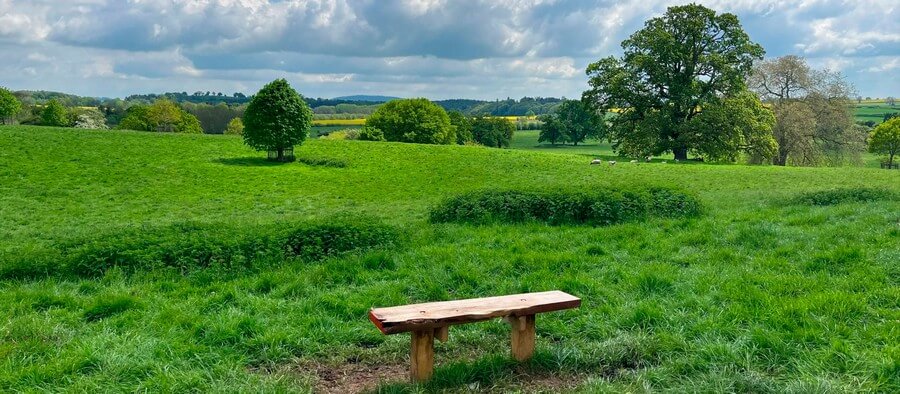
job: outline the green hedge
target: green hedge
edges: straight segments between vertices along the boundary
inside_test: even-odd
[[[696,198],[679,191],[662,188],[649,188],[638,190],[604,190],[587,192],[577,191],[538,191],[492,190],[474,192],[450,198],[432,209],[429,216],[433,223],[456,222],[482,224],[487,223],[518,223],[532,221],[543,222],[554,225],[573,224],[607,225],[629,221],[642,220],[651,217],[687,217],[699,215],[702,206]]]
[[[263,226],[230,226],[188,223],[158,228],[132,228],[117,232],[72,240],[49,247],[15,251],[0,256],[0,279],[41,277],[55,274],[81,276],[98,276],[115,266],[128,272],[165,268],[178,270],[183,272],[210,267],[225,269],[250,269],[260,265],[276,264],[292,258],[310,261],[349,251],[390,245],[398,242],[401,233],[394,228],[369,220],[353,221],[342,219],[329,221]]]
[[[825,206],[851,202],[869,202],[883,200],[894,200],[898,198],[897,194],[888,190],[873,188],[858,187],[854,188],[847,188],[824,190],[803,193],[793,198],[793,203],[802,205]]]

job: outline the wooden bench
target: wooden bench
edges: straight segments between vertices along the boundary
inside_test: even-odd
[[[433,372],[434,338],[444,342],[448,339],[449,326],[488,320],[494,318],[504,317],[511,324],[511,344],[512,356],[519,361],[525,361],[532,356],[535,344],[535,314],[580,307],[581,299],[560,291],[549,291],[503,296],[417,304],[371,309],[369,315],[370,320],[386,335],[410,332],[412,337],[410,355],[411,362],[410,377],[413,382],[429,380]]]

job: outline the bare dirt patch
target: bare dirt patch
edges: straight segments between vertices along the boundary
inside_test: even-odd
[[[314,389],[316,393],[359,393],[373,390],[383,383],[394,383],[408,381],[408,365],[381,365],[347,364],[345,365],[307,365],[298,367],[298,370],[314,375]]]

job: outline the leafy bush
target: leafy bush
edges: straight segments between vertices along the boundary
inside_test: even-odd
[[[343,168],[347,166],[347,163],[344,161],[339,159],[323,157],[298,157],[296,161],[312,166],[317,166],[339,168]]]
[[[382,105],[370,116],[366,120],[366,126],[381,130],[387,141],[432,144],[451,144],[456,142],[455,131],[445,110],[441,107],[424,98],[415,99],[399,99],[390,101]]]
[[[377,128],[367,126],[358,131],[358,140],[369,141],[385,141],[385,137],[383,131]]]
[[[693,197],[677,191],[660,188],[653,188],[644,190],[605,190],[592,192],[568,191],[530,191],[500,190],[479,191],[450,198],[431,210],[430,219],[434,222],[488,223],[493,222],[516,223],[530,221],[544,222],[555,225],[568,224],[606,225],[654,217],[687,217],[699,215],[701,207],[700,203]]]
[[[133,228],[83,239],[76,239],[41,250],[24,253],[11,253],[0,256],[0,279],[38,277],[49,275],[97,276],[115,267],[127,272],[158,269],[173,269],[183,272],[212,267],[229,270],[251,269],[262,265],[281,262],[285,259],[297,258],[307,261],[358,249],[364,249],[393,244],[399,239],[399,232],[393,228],[368,220],[355,220],[336,219],[325,222],[298,223],[287,225],[232,227],[213,224],[181,224],[158,228]]]
[[[851,202],[868,202],[882,200],[891,200],[899,198],[896,194],[884,189],[859,187],[855,188],[848,188],[824,190],[804,193],[800,194],[793,199],[793,203],[802,205],[825,206]]]

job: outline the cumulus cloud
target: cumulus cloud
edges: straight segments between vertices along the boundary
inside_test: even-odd
[[[0,64],[4,83],[24,89],[57,82],[53,89],[93,95],[122,95],[147,91],[182,90],[186,84],[201,90],[239,90],[251,93],[272,77],[286,77],[299,84],[306,95],[329,96],[362,92],[398,95],[424,95],[435,98],[461,97],[490,98],[524,95],[551,95],[577,97],[585,87],[584,66],[600,57],[620,52],[619,43],[648,19],[683,1],[661,0],[270,0],[0,0],[0,43],[15,60]],[[873,90],[872,95],[895,94],[899,88],[896,78],[866,86],[870,77],[861,75],[895,70],[900,56],[900,28],[895,2],[890,0],[706,0],[701,2],[719,11],[736,13],[753,39],[763,44],[770,56],[801,54],[823,65],[840,68],[864,91]],[[117,81],[113,84],[97,82],[105,78]]]

